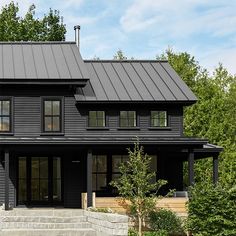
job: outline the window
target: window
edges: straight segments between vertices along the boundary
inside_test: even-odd
[[[106,191],[107,189],[107,156],[105,155],[93,155],[93,163],[92,167],[93,171],[92,178],[93,187],[93,191]]]
[[[105,112],[103,111],[89,111],[89,123],[88,121],[89,127],[105,127]]]
[[[11,130],[11,101],[8,99],[4,100],[0,100],[0,132],[10,132]]]
[[[167,112],[165,111],[151,111],[151,126],[154,127],[166,127],[167,125]]]
[[[120,127],[136,127],[136,112],[134,111],[120,111]]]
[[[46,132],[61,132],[61,110],[61,100],[48,100],[48,99],[43,101],[43,131]]]
[[[128,155],[112,155],[112,180],[118,179],[121,175],[119,170],[121,163],[127,162],[129,158]]]

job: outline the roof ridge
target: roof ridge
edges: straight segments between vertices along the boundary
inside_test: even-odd
[[[5,44],[12,44],[10,45],[18,44],[16,45],[21,44],[77,44],[73,41],[0,41],[0,44],[4,45]]]
[[[108,62],[106,63],[115,62],[119,63],[123,62],[121,63],[126,62],[128,63],[133,62],[168,62],[168,60],[162,60],[150,59],[144,60],[146,59],[131,59],[125,60],[109,59],[100,59],[102,60],[98,59],[100,60],[92,59],[84,59],[84,62],[88,62],[86,63],[93,62]]]

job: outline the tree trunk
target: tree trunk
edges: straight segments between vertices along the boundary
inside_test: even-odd
[[[140,215],[138,213],[138,228],[139,236],[142,236],[142,220]]]

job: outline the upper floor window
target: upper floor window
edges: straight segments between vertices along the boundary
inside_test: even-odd
[[[105,111],[89,111],[89,121],[88,123],[89,127],[105,127]]]
[[[61,128],[62,119],[61,104],[61,100],[59,99],[44,99],[43,102],[43,131],[46,132],[61,132],[62,126]]]
[[[0,102],[0,132],[10,132],[11,130],[11,101],[8,99],[1,99]]]
[[[166,127],[167,125],[167,112],[165,111],[151,111],[151,126],[154,127]]]
[[[120,127],[136,127],[136,112],[134,111],[120,111]]]

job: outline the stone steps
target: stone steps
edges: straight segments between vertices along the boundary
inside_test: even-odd
[[[0,211],[0,236],[96,236],[96,231],[92,228],[85,215],[83,210],[75,209],[29,209],[26,208],[22,209],[15,209],[8,211]]]
[[[87,222],[73,223],[47,223],[29,222],[5,222],[0,224],[0,229],[23,229],[21,228],[28,229],[69,229],[67,228],[71,229],[76,228],[74,229],[87,228],[91,228],[91,224]]]
[[[45,216],[41,216],[42,215],[38,216],[0,216],[0,222],[26,222],[45,223],[72,223],[87,222],[87,217],[85,216],[66,217]]]
[[[45,229],[4,229],[1,231],[0,232],[0,236],[96,236],[96,232],[92,229],[86,228],[82,228],[78,229],[49,229],[51,230]]]

